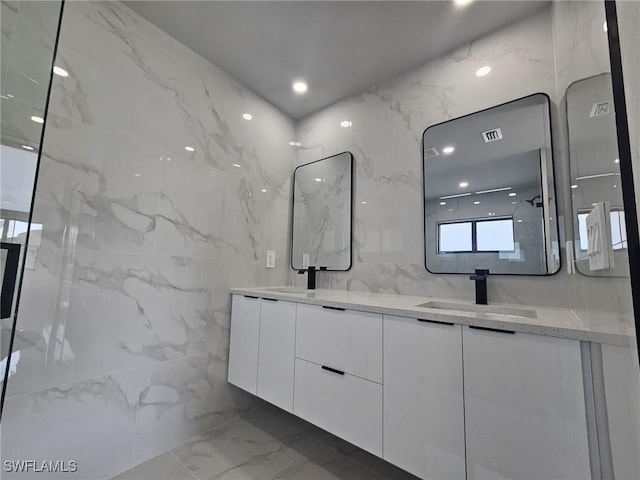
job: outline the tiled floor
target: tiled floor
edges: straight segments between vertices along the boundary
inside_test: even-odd
[[[190,440],[179,446],[117,476],[112,480],[204,480],[219,479],[252,480],[416,480],[413,476],[297,418],[271,406],[265,406],[230,421]]]

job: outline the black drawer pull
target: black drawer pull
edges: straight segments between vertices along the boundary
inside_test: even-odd
[[[245,298],[255,299],[259,299],[260,298],[256,296],[244,295]]]
[[[515,331],[505,330],[493,328],[475,326],[469,325],[469,328],[472,329],[487,331],[500,333],[511,334],[515,334]]]
[[[324,365],[320,368],[340,375],[344,375],[344,372]]]
[[[277,302],[278,300],[279,299],[275,299],[262,297],[263,300]]]
[[[341,311],[345,311],[346,309],[344,308],[328,306],[322,306],[322,308],[327,309]]]
[[[441,321],[426,319],[422,319],[418,318],[417,321],[422,322],[431,323],[436,324],[453,326],[455,324],[450,322]]]

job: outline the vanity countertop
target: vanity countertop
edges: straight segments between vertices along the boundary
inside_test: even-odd
[[[500,313],[464,311],[464,308],[476,308],[471,301],[391,294],[322,289],[311,290],[295,289],[291,287],[266,287],[264,288],[232,288],[231,293],[314,305],[344,308],[359,311],[440,321],[480,327],[490,328],[616,345],[628,346],[635,344],[635,331],[632,318],[600,312],[521,305],[489,304],[486,309],[498,309]],[[418,306],[430,302],[435,308],[429,308]],[[452,304],[460,306],[460,310],[452,309]]]

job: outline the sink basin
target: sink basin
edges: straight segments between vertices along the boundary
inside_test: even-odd
[[[265,290],[270,291],[284,293],[305,294],[313,291],[305,288],[299,287],[289,286],[291,287],[277,287],[265,288]]]
[[[428,308],[440,310],[455,311],[464,311],[499,316],[519,317],[528,318],[537,318],[537,314],[535,310],[525,309],[509,306],[487,305],[466,304],[434,301],[432,301],[416,305],[416,307]]]

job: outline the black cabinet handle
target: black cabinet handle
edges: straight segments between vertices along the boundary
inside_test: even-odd
[[[345,372],[323,365],[322,364],[321,368],[328,371],[341,375],[344,375]]]
[[[515,334],[515,331],[505,330],[493,328],[476,326],[469,325],[469,328],[472,329],[487,331],[499,333],[510,334]]]
[[[322,306],[322,308],[327,309],[341,311],[345,311],[346,309],[344,308],[328,306]]]
[[[259,299],[260,298],[256,296],[244,295],[245,298],[255,299]]]
[[[450,322],[439,321],[427,319],[423,319],[417,318],[416,320],[420,322],[430,323],[442,325],[447,325],[452,326],[455,324]]]
[[[262,297],[263,300],[277,302],[278,300],[279,299],[275,299]]]

